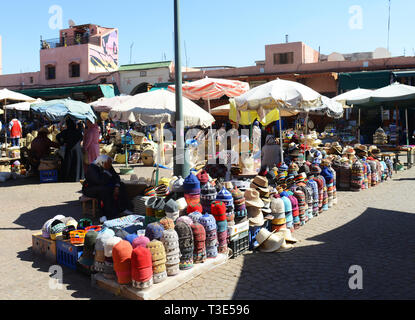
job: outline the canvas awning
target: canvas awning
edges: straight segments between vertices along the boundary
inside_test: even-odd
[[[44,97],[67,96],[74,93],[93,92],[97,91],[102,93],[104,97],[109,98],[114,97],[117,93],[118,89],[116,85],[110,84],[94,84],[90,85],[76,86],[53,88],[48,88],[28,89],[20,90],[19,92],[26,95],[37,97]]]

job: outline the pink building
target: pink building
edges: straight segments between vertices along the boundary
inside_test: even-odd
[[[113,87],[117,93],[119,80],[118,69],[118,30],[113,28],[106,28],[91,24],[73,26],[67,29],[60,30],[58,39],[41,40],[40,57],[40,71],[28,73],[1,75],[1,48],[0,52],[0,87],[5,87],[9,89],[21,92],[30,96],[46,99],[71,97],[78,100],[91,101],[103,96],[104,92],[107,96]]]

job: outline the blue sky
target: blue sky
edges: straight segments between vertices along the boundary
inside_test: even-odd
[[[247,66],[254,65],[254,61],[265,59],[264,45],[284,42],[287,33],[290,41],[302,41],[324,54],[335,52],[347,53],[363,51],[372,51],[378,47],[387,47],[388,0],[252,0],[180,0],[181,14],[182,64],[186,65],[184,42],[186,42],[187,61],[189,66],[208,66],[216,65]],[[123,0],[115,1],[75,0],[71,1],[55,0],[22,0],[18,1],[0,0],[0,34],[3,38],[3,74],[35,71],[39,71],[39,51],[40,35],[45,39],[58,38],[58,30],[49,29],[49,8],[53,5],[59,5],[63,11],[63,27],[67,28],[69,18],[78,24],[93,23],[107,27],[115,27],[119,29],[120,43],[120,64],[128,64],[130,60],[130,45],[134,42],[132,62],[139,63],[164,60],[164,54],[168,60],[174,60],[173,29],[173,0]],[[415,41],[412,22],[415,9],[415,0],[392,0],[390,50],[394,56],[408,55],[415,56]],[[362,29],[358,24],[354,24],[358,29],[350,28],[350,21],[355,22],[356,12],[349,13],[350,6],[360,6],[362,14]]]

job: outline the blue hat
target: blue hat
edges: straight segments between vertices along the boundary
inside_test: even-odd
[[[216,197],[216,200],[224,202],[226,206],[233,206],[233,197],[231,193],[225,187],[224,186],[220,192],[219,191]]]
[[[149,241],[155,240],[159,240],[161,239],[163,235],[164,229],[162,225],[158,223],[152,223],[148,225],[147,226],[145,232],[145,236],[151,240]]]
[[[216,221],[213,215],[209,214],[205,214],[200,217],[198,222],[203,225],[206,231],[207,232],[218,229],[217,228],[216,223]]]
[[[125,240],[129,241],[132,245],[133,240],[139,236],[136,234],[129,234],[125,237]]]
[[[200,186],[200,182],[199,180],[194,174],[190,173],[188,177],[184,180],[183,185],[183,190],[185,194],[200,194],[201,189]]]

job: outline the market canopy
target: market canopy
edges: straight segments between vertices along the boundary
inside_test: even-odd
[[[67,116],[77,120],[90,120],[91,122],[95,122],[96,117],[90,105],[82,102],[69,99],[61,99],[59,100],[53,100],[45,102],[31,104],[30,108],[33,113],[42,115],[51,121],[55,122],[60,121]]]
[[[183,96],[189,99],[194,100],[204,99],[205,100],[212,100],[221,98],[222,96],[226,96],[230,98],[238,96],[248,91],[249,89],[249,84],[245,82],[234,80],[224,79],[210,78],[206,77],[206,78],[199,80],[183,84],[182,87],[182,92]],[[168,90],[175,93],[175,85],[168,86]]]
[[[342,104],[336,101],[325,96],[321,96],[322,101],[322,105],[320,107],[310,108],[309,111],[312,114],[322,115],[338,119],[342,118],[344,113],[343,106]]]
[[[351,104],[355,105],[359,107],[373,107],[377,106],[390,107],[408,107],[415,106],[415,87],[402,84],[397,82],[380,89],[374,90],[369,97],[360,98],[347,100],[347,104]]]
[[[110,111],[109,116],[113,121],[128,122],[136,122],[143,126],[154,125],[164,123],[169,123],[175,125],[176,103],[176,99],[175,94],[166,90],[157,90],[144,93],[138,94],[129,99],[119,106],[114,108]],[[210,126],[215,120],[209,113],[187,98],[183,97],[183,118],[185,126],[200,126],[206,128]]]
[[[8,105],[5,106],[5,109],[10,110],[23,111],[28,112],[30,111],[30,107],[32,103],[26,102],[19,102],[21,103],[17,103]],[[34,103],[38,103],[43,102],[45,101],[41,99],[37,99]]]
[[[354,100],[367,99],[372,94],[373,90],[365,89],[358,88],[344,93],[337,96],[333,98],[332,99],[342,104],[344,108],[348,108],[347,101],[350,100]]]
[[[117,107],[129,99],[133,97],[129,95],[120,95],[122,96],[117,96],[110,98],[101,98],[95,102],[89,103],[96,112],[109,112],[115,107]]]
[[[26,95],[16,92],[6,89],[1,89],[0,92],[0,101],[5,101],[9,100],[16,101],[28,102],[32,102],[36,101],[36,99]]]

